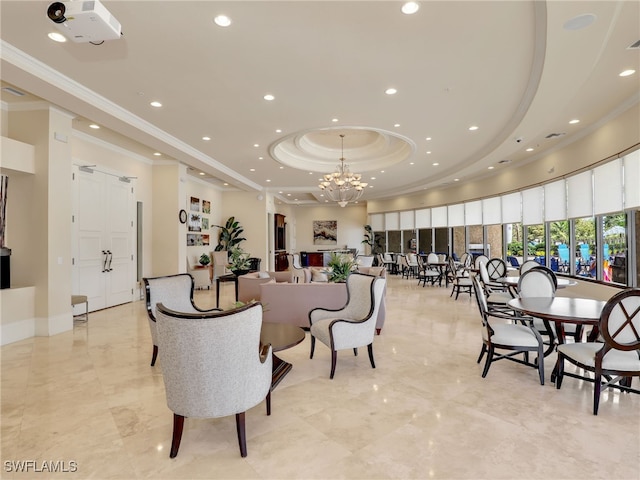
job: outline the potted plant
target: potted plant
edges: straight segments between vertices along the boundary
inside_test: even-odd
[[[233,247],[238,245],[242,241],[246,240],[245,238],[240,236],[244,230],[235,219],[232,215],[226,222],[225,226],[213,225],[221,229],[220,230],[218,241],[218,245],[215,247],[215,251],[231,251]]]
[[[249,259],[251,254],[245,252],[239,247],[235,246],[230,250],[229,259],[229,263],[228,268],[237,276],[239,276],[248,273],[250,270],[251,263]]]
[[[327,265],[327,272],[329,281],[334,283],[345,282],[350,273],[357,268],[357,262],[351,258],[349,256],[337,253],[332,253],[329,261]]]
[[[211,260],[209,256],[205,253],[204,253],[200,256],[199,261],[199,263],[203,266],[208,266]]]

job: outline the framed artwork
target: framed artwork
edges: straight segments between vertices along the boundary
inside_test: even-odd
[[[210,214],[211,212],[211,206],[210,201],[204,200],[202,202],[202,210],[203,214]]]
[[[337,245],[337,220],[325,220],[323,221],[313,221],[313,245]]]
[[[199,198],[195,197],[190,197],[190,211],[199,212],[200,210],[200,202]]]
[[[197,245],[198,237],[200,237],[200,235],[194,234],[187,234],[187,246],[195,246]]]
[[[202,235],[201,234],[202,244],[202,245],[207,246],[211,245],[210,244],[210,235],[206,234]]]
[[[209,230],[209,219],[204,217],[202,219],[202,226],[201,224],[202,231],[206,231]]]
[[[191,213],[189,216],[188,231],[193,232],[201,232],[201,228],[202,218],[200,214]]]

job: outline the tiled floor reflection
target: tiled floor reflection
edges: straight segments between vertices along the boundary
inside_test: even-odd
[[[465,296],[454,302],[446,288],[416,286],[416,281],[390,277],[387,295],[387,319],[381,336],[375,338],[374,349],[377,368],[371,370],[365,348],[356,358],[348,351],[340,352],[334,380],[329,380],[330,361],[328,348],[318,343],[314,360],[309,360],[309,340],[279,355],[295,366],[272,395],[272,416],[266,417],[264,403],[247,412],[248,457],[239,456],[234,418],[187,420],[178,458],[168,459],[173,416],[166,406],[162,378],[162,352],[155,367],[150,367],[151,347],[145,307],[142,301],[90,314],[89,324],[77,324],[73,331],[48,338],[38,337],[2,347],[2,420],[2,478],[239,479],[384,479],[515,479],[640,479],[640,395],[603,393],[598,417],[592,415],[592,385],[566,377],[560,392],[548,380],[556,355],[546,358],[547,385],[539,384],[536,370],[503,361],[493,365],[486,379],[482,379],[476,360],[481,344],[477,306]],[[195,300],[204,307],[215,305],[215,291],[198,291]],[[222,306],[231,306],[232,284],[222,286]],[[36,472],[47,465],[61,469],[76,466],[77,472]],[[28,473],[9,472],[26,461],[34,461]]]

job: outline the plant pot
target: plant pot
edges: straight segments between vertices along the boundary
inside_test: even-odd
[[[248,269],[238,269],[236,270],[232,270],[232,273],[237,276],[245,275],[246,274],[250,272],[250,270]]]

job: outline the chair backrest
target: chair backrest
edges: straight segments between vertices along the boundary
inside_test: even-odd
[[[528,270],[521,275],[518,284],[518,293],[521,298],[530,298],[534,297],[545,298],[554,298],[557,286],[557,280],[555,283],[554,280],[555,274],[545,267],[539,267]]]
[[[480,268],[480,264],[484,263],[485,264],[487,263],[489,259],[487,256],[483,255],[480,255],[475,258],[474,263],[475,268],[479,269]]]
[[[161,302],[170,309],[186,312],[191,312],[195,311],[193,304],[194,279],[190,274],[178,274],[149,278],[143,278],[147,311],[150,319],[155,320],[156,314],[156,305]]]
[[[533,268],[539,267],[540,265],[539,263],[534,260],[526,260],[520,267],[519,273],[521,275],[527,271]]]
[[[298,269],[302,269],[303,267],[301,266],[300,259],[300,255],[298,254],[294,254],[292,255],[293,259],[292,264],[293,264],[293,268]]]
[[[365,267],[369,267],[373,266],[373,264],[374,256],[369,256],[361,255],[357,257],[357,265]]]
[[[605,344],[605,350],[613,349],[627,351],[637,350],[640,356],[640,289],[636,288],[629,288],[616,294],[609,299],[606,304],[601,315],[600,324],[600,332]]]
[[[429,264],[434,263],[438,263],[439,261],[438,255],[433,252],[432,252],[428,254],[427,259],[427,263]]]
[[[159,348],[163,352],[162,367],[168,408],[175,413],[187,417],[219,417],[243,412],[264,400],[271,386],[272,372],[272,357],[270,351],[264,364],[260,358],[260,335],[262,323],[262,307],[260,303],[254,303],[232,310],[203,314],[190,314],[169,309],[161,303],[158,307],[157,314]]]
[[[248,269],[252,272],[260,271],[261,262],[261,258],[254,257],[250,257],[248,260],[250,264]]]
[[[384,262],[388,262],[393,263],[393,259],[392,255],[388,253],[384,253]]]
[[[484,290],[481,285],[478,276],[474,275],[472,278],[472,282],[474,291],[482,321],[483,326],[487,327],[487,313],[488,309],[486,297]]]
[[[231,273],[227,268],[228,263],[229,265],[228,255],[228,251],[213,251],[212,254],[213,259],[214,279],[224,275]]]
[[[347,289],[347,303],[340,313],[341,317],[351,319],[349,320],[363,321],[369,318],[374,314],[375,307],[375,302],[378,301],[378,306],[381,299],[386,280],[385,278],[364,274],[356,273],[352,273],[347,279],[346,285]],[[377,309],[373,321],[374,329],[377,316]],[[376,297],[375,295],[379,290],[380,294]]]
[[[486,264],[487,271],[490,279],[493,281],[499,278],[506,276],[507,269],[506,264],[502,259],[498,258],[491,258]]]
[[[487,267],[485,262],[479,262],[478,265],[480,276],[480,280],[485,284],[487,284],[491,282],[491,280],[488,273]]]
[[[517,258],[513,256],[507,256],[507,260],[510,264],[512,267],[519,268],[520,266],[519,262]]]

